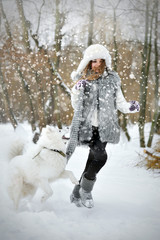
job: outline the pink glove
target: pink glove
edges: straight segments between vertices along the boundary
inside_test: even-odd
[[[140,106],[138,101],[130,101],[131,106],[130,106],[129,110],[132,111],[138,110],[136,111],[139,112],[140,110]]]
[[[79,90],[80,89],[85,87],[86,86],[86,82],[88,81],[84,80],[79,80],[75,86],[75,89]]]

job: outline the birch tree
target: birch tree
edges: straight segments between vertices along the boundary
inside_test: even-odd
[[[155,15],[154,34],[154,53],[155,61],[154,59],[155,75],[155,89],[154,93],[155,105],[155,109],[153,118],[151,128],[149,137],[147,145],[149,147],[151,147],[154,134],[156,131],[157,124],[158,120],[158,117],[160,113],[159,96],[159,73],[158,62],[159,58],[158,43],[158,17],[159,1],[157,0],[155,0],[155,5],[154,9]]]
[[[118,0],[116,4],[113,4],[113,3],[109,1],[112,7],[113,11],[113,39],[114,53],[113,64],[113,68],[117,73],[118,67],[118,50],[117,37],[116,39],[117,33],[117,19],[116,12],[121,1],[122,0]],[[125,114],[121,113],[118,111],[120,125],[124,132],[129,142],[130,138],[127,128],[127,119]],[[122,119],[121,120],[120,115],[122,115]],[[121,86],[122,91],[123,93],[123,89]]]
[[[144,44],[142,54],[142,66],[141,70],[140,87],[140,107],[139,120],[139,127],[140,145],[141,147],[145,147],[145,140],[144,131],[145,123],[146,109],[147,95],[148,81],[150,65],[151,52],[152,44],[152,35],[153,15],[153,11],[150,19],[150,10],[149,8],[150,4],[149,0],[146,0],[145,20],[145,29]]]
[[[19,14],[21,24],[22,28],[23,44],[27,53],[30,53],[31,51],[30,47],[29,34],[29,30],[28,32],[29,27],[28,24],[29,26],[29,21],[27,21],[26,17],[25,17],[23,5],[23,0],[16,0],[17,7]]]
[[[93,33],[94,19],[94,0],[90,0],[90,12],[89,17],[88,32],[88,44],[86,45],[91,46],[89,45],[93,44]]]

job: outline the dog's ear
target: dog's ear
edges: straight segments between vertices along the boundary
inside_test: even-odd
[[[42,135],[46,134],[51,132],[51,127],[48,125],[45,126],[47,127],[43,127],[42,130]]]
[[[47,128],[48,132],[52,132],[52,127],[51,127],[48,125],[46,125],[46,130]]]
[[[48,134],[53,132],[53,127],[49,126],[50,125],[46,125],[46,129],[45,127],[46,131],[47,135]]]

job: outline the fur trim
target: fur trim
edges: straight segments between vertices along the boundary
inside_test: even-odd
[[[104,59],[106,63],[106,65],[110,70],[111,68],[111,55],[110,55],[108,50],[102,45],[98,44],[95,44],[91,45],[85,50],[83,58],[80,63],[76,71],[73,71],[71,75],[72,80],[77,81],[80,76],[82,72],[90,61],[96,59],[101,58],[99,59]]]
[[[80,74],[76,72],[78,71],[73,71],[71,74],[71,78],[73,81],[77,81],[80,77]]]

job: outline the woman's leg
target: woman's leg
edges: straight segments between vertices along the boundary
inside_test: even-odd
[[[79,181],[80,184],[75,186],[72,193],[70,197],[72,203],[73,202],[74,202],[76,206],[81,207],[81,201],[83,205],[89,208],[93,207],[93,201],[91,193],[93,187],[96,180],[96,175],[104,165],[106,163],[107,159],[107,154],[105,150],[106,144],[108,143],[102,143],[99,138],[98,128],[93,128],[93,136],[89,144],[90,150],[86,164],[85,168],[81,177]],[[81,195],[79,191],[79,189],[81,191]]]
[[[96,175],[105,164],[107,160],[107,154],[105,148],[107,143],[105,142],[102,143],[99,138],[98,128],[94,128],[93,131],[93,136],[91,140],[89,145],[90,149],[90,150],[86,164],[85,168],[81,177],[85,174],[86,178],[91,180],[95,179]]]
[[[90,147],[90,152],[89,156],[91,156],[92,161],[90,160],[87,165],[86,163],[85,175],[87,179],[91,179],[91,180],[95,179],[97,174],[100,170],[105,164],[107,160],[107,154],[105,148],[107,143],[103,143],[99,140],[95,140],[94,145]]]
[[[90,149],[90,150],[87,162],[83,173],[80,180],[80,184],[81,188],[80,188],[79,192],[81,199],[82,204],[86,207],[88,208],[92,208],[94,205],[93,199],[91,193],[95,183],[97,174],[100,170],[105,164],[107,160],[107,154],[105,149],[107,142],[103,143],[100,141],[98,131],[95,131],[92,139],[89,145]]]

